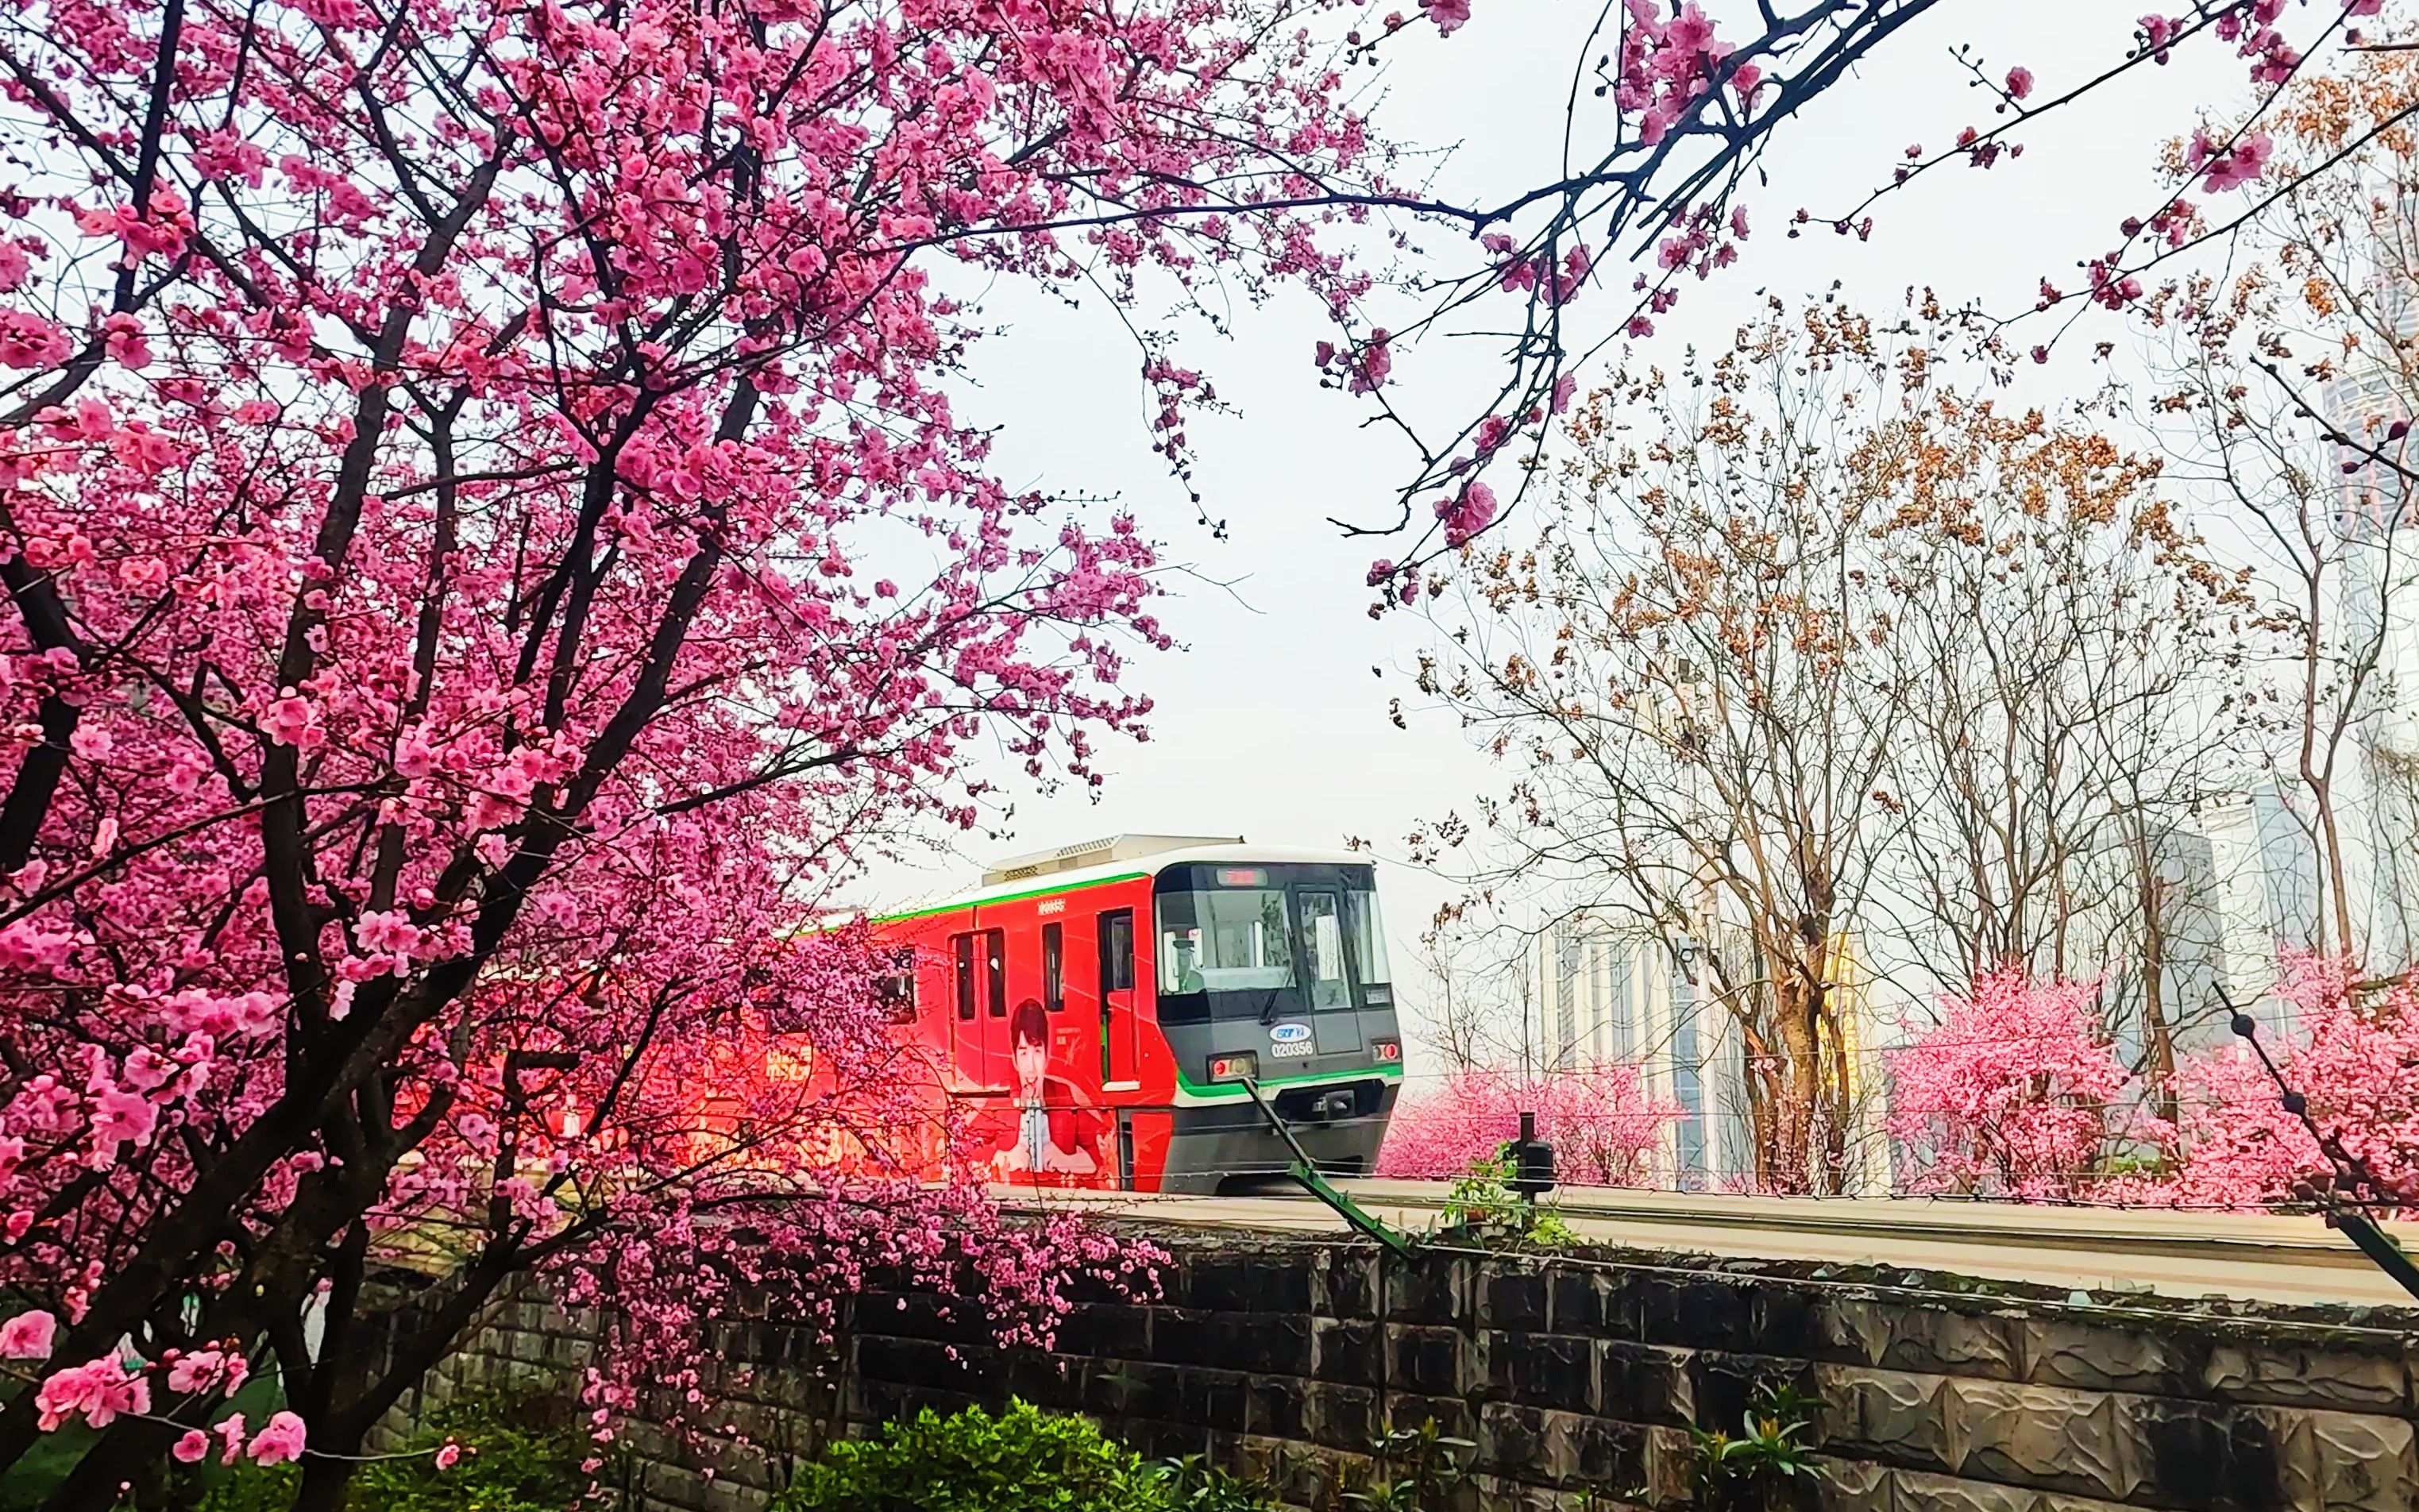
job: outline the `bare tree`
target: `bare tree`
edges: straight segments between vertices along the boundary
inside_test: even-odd
[[[2241,720],[2229,717],[2224,671],[2242,655],[2224,618],[2242,597],[2158,495],[2159,459],[2123,452],[2095,429],[2053,427],[2041,412],[1979,407],[1934,429],[1922,487],[1884,548],[1903,606],[1893,645],[1925,693],[1911,702],[1893,777],[1908,814],[1874,913],[1926,979],[1960,991],[2010,964],[2040,976],[2102,980],[2112,1021],[2134,1021],[2145,1067],[2160,1082],[2174,1071],[2176,985],[2166,969],[2171,935],[2213,914],[2210,872],[2190,855],[2196,807],[2225,790],[2226,745]]]
[[[1534,549],[1472,558],[1450,651],[1424,663],[1421,686],[1454,708],[1515,777],[1504,796],[1481,800],[1476,831],[1452,815],[1414,841],[1430,856],[1484,835],[1471,873],[1490,887],[1551,889],[1576,908],[1675,941],[1696,941],[1703,989],[1737,1033],[1758,1181],[1774,1190],[1837,1190],[1847,1133],[1839,1112],[1849,1077],[1837,992],[1847,927],[1860,917],[1876,854],[1899,821],[1883,784],[1910,689],[1887,649],[1894,609],[1872,540],[1890,524],[1912,458],[1889,350],[1861,316],[1818,308],[1796,323],[1775,318],[1739,334],[1733,347],[1670,378],[1650,371],[1594,397],[1570,428],[1579,454],[1564,474],[1562,505]],[[1631,436],[1629,416],[1651,420],[1644,437]]]
[[[2396,710],[2395,635],[2419,606],[2419,458],[2410,455],[2407,433],[2419,393],[2419,148],[2405,131],[2376,131],[2419,103],[2419,65],[2402,54],[2365,57],[2347,77],[2305,85],[2273,112],[2281,172],[2293,188],[2274,197],[2245,233],[2240,265],[2170,285],[2152,307],[2173,342],[2149,409],[2175,457],[2174,475],[2199,485],[2216,504],[2211,536],[2246,559],[2264,654],[2245,682],[2266,733],[2264,757],[2293,795],[2317,903],[2309,938],[2286,942],[2381,968],[2409,943],[2379,935],[2377,861],[2409,838],[2364,832],[2363,810],[2391,780],[2396,752],[2378,747]]]

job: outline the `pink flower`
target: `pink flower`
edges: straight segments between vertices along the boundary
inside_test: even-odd
[[[37,1391],[36,1405],[40,1431],[51,1432],[71,1418],[81,1415],[90,1427],[104,1427],[122,1413],[146,1413],[150,1408],[149,1384],[143,1376],[127,1371],[124,1363],[113,1354],[47,1378]]]
[[[281,1411],[273,1415],[252,1440],[245,1452],[250,1458],[265,1466],[298,1460],[303,1453],[307,1432],[303,1419],[290,1411]]]
[[[104,323],[104,347],[110,360],[131,370],[139,371],[148,366],[152,360],[152,353],[145,338],[140,320],[132,315],[121,313],[110,316]]]
[[[1437,25],[1441,35],[1449,36],[1471,18],[1470,0],[1421,0],[1429,17]]]
[[[1440,500],[1435,507],[1436,516],[1443,523],[1448,546],[1458,547],[1481,532],[1494,519],[1498,506],[1497,499],[1490,487],[1482,481],[1472,480],[1456,498]]]
[[[238,1389],[248,1375],[249,1365],[242,1355],[215,1350],[201,1350],[180,1356],[171,1365],[168,1376],[169,1389],[181,1395],[220,1387],[230,1392]]]
[[[217,1424],[212,1430],[223,1443],[222,1464],[233,1464],[238,1457],[246,1434],[246,1425],[243,1413],[236,1412]]]
[[[434,1463],[435,1468],[440,1472],[450,1470],[458,1461],[461,1452],[459,1446],[449,1439],[436,1453]]]
[[[210,1437],[200,1429],[191,1429],[181,1436],[171,1450],[172,1457],[179,1462],[189,1464],[197,1462],[208,1453]]]
[[[2029,69],[2019,66],[2011,69],[2006,78],[2006,90],[2012,99],[2022,100],[2028,97],[2034,87],[2035,78]]]
[[[92,1100],[91,1127],[97,1166],[105,1167],[115,1162],[118,1145],[130,1142],[138,1149],[147,1147],[157,1127],[158,1108],[146,1099],[115,1087],[108,1087],[95,1093]]]
[[[261,722],[262,729],[274,743],[305,749],[312,748],[321,743],[316,712],[310,703],[289,691],[285,695],[273,702]]]
[[[46,1359],[53,1350],[57,1324],[54,1316],[46,1310],[36,1309],[15,1315],[0,1324],[0,1358],[30,1360]]]
[[[2204,192],[2216,193],[2255,183],[2261,177],[2273,150],[2273,139],[2265,131],[2245,136],[2229,149],[2211,153],[2211,144],[2205,132],[2195,138],[2196,156],[2206,157],[2207,172],[2200,184]]]

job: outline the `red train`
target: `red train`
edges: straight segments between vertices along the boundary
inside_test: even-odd
[[[999,863],[972,893],[875,921],[876,935],[901,951],[889,992],[941,1066],[951,1096],[978,1102],[977,1136],[993,1147],[993,1175],[1003,1181],[1172,1192],[1211,1192],[1284,1173],[1294,1157],[1243,1086],[1252,1078],[1306,1152],[1331,1175],[1364,1174],[1372,1165],[1401,1081],[1402,1050],[1373,869],[1364,856],[1247,845],[1239,838],[1122,836]]]

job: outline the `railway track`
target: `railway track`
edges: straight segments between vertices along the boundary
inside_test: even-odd
[[[1774,1198],[1565,1187],[1553,1197],[1562,1216],[1586,1242],[1609,1246],[1732,1258],[1876,1266],[2080,1290],[2288,1304],[2419,1308],[2345,1237],[2313,1216],[2052,1207],[1913,1198]],[[1349,1230],[1338,1214],[1307,1195],[1281,1190],[1217,1197],[999,1188],[1002,1199],[1021,1209],[1078,1211],[1171,1227],[1208,1227],[1341,1236]],[[1345,1180],[1335,1183],[1372,1215],[1413,1235],[1439,1226],[1448,1189],[1444,1183]],[[2419,1225],[2382,1226],[2406,1252],[2419,1255]]]

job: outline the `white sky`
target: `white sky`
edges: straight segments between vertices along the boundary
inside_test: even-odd
[[[1214,541],[1148,446],[1135,350],[1112,313],[1096,302],[1074,312],[1009,289],[986,300],[985,316],[1012,329],[978,349],[966,413],[1003,427],[996,456],[1010,484],[1117,496],[1137,513],[1172,559],[1234,589],[1178,579],[1161,612],[1185,649],[1135,663],[1128,682],[1158,701],[1148,744],[1110,743],[1104,793],[1040,798],[1007,761],[995,775],[1019,795],[1011,839],[960,841],[962,860],[877,872],[861,902],[888,905],[970,881],[977,861],[1120,831],[1241,834],[1259,841],[1333,846],[1356,834],[1394,855],[1414,825],[1499,785],[1442,714],[1420,715],[1407,671],[1428,632],[1410,615],[1369,621],[1364,572],[1392,543],[1341,540],[1326,517],[1382,517],[1409,461],[1394,437],[1362,428],[1359,402],[1317,386],[1309,349],[1329,330],[1306,296],[1240,313],[1224,339],[1195,326],[1179,350],[1241,414],[1192,424],[1205,509],[1229,531]],[[1767,162],[1771,187],[1747,197],[1755,234],[1740,265],[1688,291],[1647,349],[1674,357],[1689,336],[1719,338],[1760,307],[1759,288],[1794,299],[1843,281],[1845,298],[1881,312],[1916,283],[2006,310],[2029,308],[2040,277],[2074,287],[2077,259],[2113,244],[2118,221],[2156,205],[2150,170],[2158,142],[2189,126],[2200,102],[2226,109],[2245,96],[2242,64],[2211,47],[2049,117],[2030,138],[2026,157],[1987,171],[1944,168],[1883,206],[1870,244],[1818,231],[1786,240],[1783,225],[1794,209],[1843,210],[1894,166],[1909,142],[1934,147],[1992,117],[1949,50],[1969,40],[1995,76],[2023,62],[2048,98],[2120,55],[2141,7],[2106,0],[1950,0],[1783,133]],[[1445,196],[1489,200],[1554,173],[1573,26],[1595,8],[1534,0],[1476,0],[1474,20],[1450,40],[1425,34],[1392,65],[1378,118],[1398,140],[1457,147],[1439,177]],[[1452,404],[1457,384],[1491,378],[1492,347],[1468,341],[1396,351],[1394,374],[1412,399]],[[1381,872],[1398,978],[1411,978],[1410,943],[1449,886],[1401,865]],[[2073,342],[2057,364],[2086,384],[2088,339]],[[1389,724],[1389,698],[1413,708],[1408,733]],[[1626,272],[1592,301],[1609,316]]]

